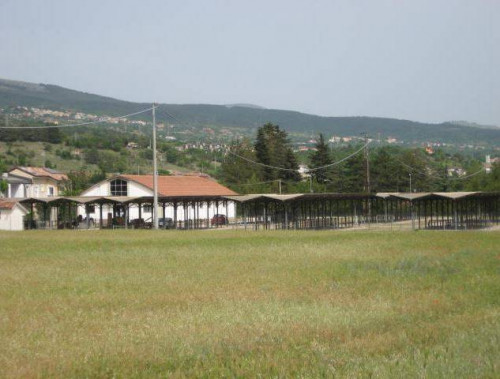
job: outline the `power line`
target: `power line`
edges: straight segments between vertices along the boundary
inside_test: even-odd
[[[369,141],[358,150],[348,156],[345,157],[340,160],[324,166],[310,169],[308,169],[308,172],[313,172],[319,170],[337,165],[351,158],[359,153],[365,149],[372,141]]]
[[[168,116],[178,123],[180,124],[184,123],[181,121],[166,110],[164,108],[163,112]]]
[[[340,160],[324,166],[313,168],[308,169],[307,172],[312,172],[323,169],[331,167],[339,164],[351,158],[359,153],[365,149],[371,142],[370,140],[358,150],[351,154],[345,157]],[[254,161],[250,159],[239,155],[229,150],[228,152],[233,155],[241,159],[253,164],[259,165],[265,167],[284,171],[299,172],[299,170],[280,167],[269,165],[259,162]]]
[[[102,117],[98,120],[74,124],[54,125],[36,126],[0,126],[0,129],[43,129],[60,128],[64,128],[84,126],[93,125],[107,122],[109,117]],[[158,108],[158,106],[154,106],[143,110],[125,115],[119,116],[114,118],[118,119],[122,119],[144,113],[151,111],[154,108]]]
[[[395,161],[399,163],[403,166],[409,169],[412,173],[414,172],[418,174],[436,179],[445,179],[442,177],[437,176],[418,170],[413,167],[408,165],[401,161],[397,160]],[[453,177],[449,178],[446,179],[451,180],[463,180],[474,176],[477,175],[485,170],[486,169],[482,168],[476,172],[473,173],[468,175],[454,178]]]
[[[483,168],[480,169],[480,170],[476,172],[465,176],[453,178],[448,178],[448,180],[461,180],[469,178],[474,176],[486,170]]]
[[[228,150],[229,153],[237,157],[250,163],[258,165],[269,168],[285,171],[294,172],[299,171],[295,169],[284,168],[275,166],[273,166],[269,165],[251,160],[251,159],[244,157],[232,152],[233,151]]]

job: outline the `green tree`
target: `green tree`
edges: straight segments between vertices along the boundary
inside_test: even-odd
[[[151,149],[145,149],[140,152],[140,157],[147,160],[153,160],[153,150]]]
[[[7,192],[8,188],[8,184],[6,180],[5,179],[1,179],[0,182],[0,193],[6,194],[5,193]]]
[[[408,176],[407,169],[397,159],[399,153],[397,149],[390,147],[383,147],[371,153],[370,160],[370,168],[371,188],[373,192],[397,192],[405,186],[406,186]]]
[[[256,141],[254,146],[257,161],[265,166],[261,167],[260,172],[260,178],[264,181],[270,181],[278,179],[296,181],[300,181],[300,176],[298,173],[298,164],[285,131],[280,129],[280,127],[271,123],[267,123],[258,129]]]
[[[115,152],[111,151],[101,151],[99,154],[99,167],[102,171],[110,173],[118,173],[125,172],[127,168],[126,158]]]
[[[241,190],[240,186],[243,184],[247,184],[257,172],[255,165],[248,161],[255,161],[255,154],[253,151],[251,143],[247,138],[242,140],[233,142],[229,147],[229,151],[221,165],[220,170],[219,177],[222,182],[231,187],[236,189],[237,188]]]
[[[492,169],[490,173],[485,175],[487,176],[486,184],[483,190],[485,191],[500,192],[500,163],[495,163],[492,167]]]
[[[324,136],[321,132],[318,139],[316,146],[316,151],[313,152],[310,157],[310,167],[313,169],[330,165],[333,161],[330,153],[330,149],[325,141]],[[312,172],[313,178],[319,183],[323,184],[332,180],[329,174],[329,168],[324,168],[322,169],[318,169]]]
[[[84,155],[85,159],[85,162],[88,164],[98,164],[99,162],[99,154],[98,150],[94,147],[95,148],[91,148],[85,151]]]
[[[364,157],[362,153],[359,153],[354,156],[348,159],[341,167],[341,176],[343,180],[342,188],[342,192],[360,193],[364,191],[365,183],[365,170]]]
[[[2,158],[1,156],[0,159],[0,174],[6,171],[7,167],[5,163]]]
[[[406,178],[402,178],[402,185],[399,191],[409,192],[411,183],[411,192],[417,192],[432,191],[437,184],[438,180],[443,178],[438,175],[442,174],[431,168],[427,161],[423,149],[413,149],[411,150],[405,150],[399,159],[400,164],[401,164],[406,172]]]
[[[89,172],[81,170],[83,171],[71,171],[67,174],[69,183],[66,185],[66,189],[64,192],[65,196],[75,196],[80,194],[84,190],[89,187],[90,179],[91,174]]]
[[[56,144],[61,143],[62,139],[60,129],[56,128],[49,128],[47,131],[46,141],[50,143]]]

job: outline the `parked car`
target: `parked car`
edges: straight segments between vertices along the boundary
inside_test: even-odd
[[[170,229],[175,227],[174,222],[172,218],[168,218],[159,218],[158,220],[158,224],[159,228]]]
[[[129,222],[129,225],[136,229],[149,229],[152,227],[152,223],[150,222],[146,222],[144,219],[140,218],[136,218],[138,219],[134,219]]]
[[[211,220],[211,225],[214,226],[223,225],[227,225],[228,223],[228,221],[225,215],[221,214],[217,214],[213,216]]]

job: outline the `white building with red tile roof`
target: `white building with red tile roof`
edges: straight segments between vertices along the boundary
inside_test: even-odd
[[[218,214],[226,215],[229,219],[235,217],[235,204],[230,201],[213,201],[209,199],[225,196],[238,195],[235,192],[206,176],[186,175],[188,176],[158,176],[158,197],[166,200],[167,205],[159,209],[159,218],[184,219],[187,211],[188,219],[203,218],[211,218]],[[81,197],[126,197],[131,198],[146,197],[153,197],[153,175],[119,175],[98,183],[81,193]],[[130,206],[127,210],[129,220],[142,219],[147,222],[152,220],[152,210],[150,204]],[[103,205],[103,218],[107,219],[110,215],[117,216],[116,206]],[[205,198],[207,199],[200,209],[200,204],[195,205],[186,205],[186,210],[182,204],[188,204],[191,199]],[[95,207],[90,209],[89,216],[94,219],[100,219],[100,211]],[[82,216],[86,215],[85,211],[79,211]],[[125,212],[119,209],[118,216]],[[172,202],[167,201],[172,197]],[[175,215],[175,208],[178,214]],[[173,203],[174,198],[176,203]]]

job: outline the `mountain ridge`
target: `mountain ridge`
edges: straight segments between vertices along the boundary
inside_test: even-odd
[[[436,142],[458,143],[465,144],[473,142],[482,145],[500,146],[500,129],[461,121],[457,122],[427,123],[395,118],[360,116],[348,116],[338,117],[313,115],[297,111],[272,109],[243,103],[223,105],[201,104],[161,104],[157,111],[157,117],[159,121],[202,127],[206,126],[235,127],[242,128],[251,133],[265,122],[271,122],[279,125],[288,132],[307,135],[321,133],[328,135],[353,136],[366,132],[372,137],[380,135],[385,138],[392,137],[411,143]],[[0,107],[19,106],[44,107],[104,115],[116,116],[134,112],[141,108],[149,107],[149,103],[132,102],[70,89],[55,85],[39,83],[33,83],[0,78]]]

